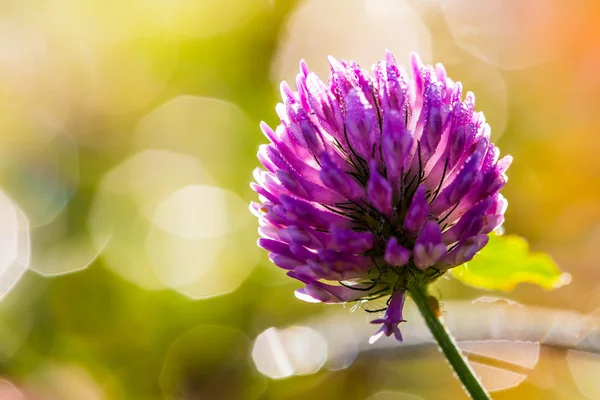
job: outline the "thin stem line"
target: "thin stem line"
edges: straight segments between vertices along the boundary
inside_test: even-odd
[[[415,285],[409,292],[420,312],[439,347],[451,365],[462,384],[464,389],[473,400],[490,400],[491,398],[466,360],[454,339],[443,323],[434,313],[429,304],[427,296],[426,287],[421,285]]]

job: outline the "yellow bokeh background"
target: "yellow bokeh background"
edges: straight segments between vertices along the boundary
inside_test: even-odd
[[[515,158],[504,193],[509,201],[505,231],[526,237],[534,250],[547,251],[572,278],[572,283],[552,292],[524,284],[509,294],[477,291],[451,279],[436,283],[450,325],[459,332],[469,329],[500,333],[489,340],[546,340],[547,345],[507,349],[490,341],[474,350],[500,362],[500,367],[478,369],[496,399],[600,399],[600,356],[582,351],[588,339],[598,353],[600,316],[600,124],[600,5],[591,0],[328,0],[40,0],[33,2],[9,0],[0,5],[0,399],[71,400],[136,399],[461,399],[465,396],[435,347],[419,342],[426,334],[409,303],[408,346],[365,346],[370,317],[349,307],[302,304],[292,293],[300,284],[284,276],[255,245],[257,224],[247,208],[256,195],[249,189],[259,144],[266,142],[258,127],[261,120],[275,126],[280,80],[294,82],[300,58],[326,79],[328,71],[326,55],[355,60],[368,68],[389,48],[404,65],[416,50],[426,63],[443,62],[450,76],[476,95],[478,109],[486,114],[496,145]],[[472,300],[483,296],[510,298],[510,309],[470,306]],[[533,313],[530,326],[515,326],[529,321],[521,313]]]

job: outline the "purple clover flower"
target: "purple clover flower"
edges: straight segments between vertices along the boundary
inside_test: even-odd
[[[281,85],[282,102],[275,107],[282,123],[274,130],[264,123],[260,126],[271,143],[259,147],[258,158],[267,170],[256,169],[252,187],[259,195],[261,204],[251,203],[251,209],[260,221],[258,244],[269,252],[270,260],[306,285],[295,293],[302,300],[328,303],[365,302],[389,295],[384,316],[371,322],[383,325],[370,341],[384,335],[403,340],[397,325],[403,321],[402,310],[406,293],[413,285],[430,283],[449,269],[468,261],[487,244],[489,234],[503,223],[507,202],[499,192],[507,180],[505,173],[512,160],[509,155],[499,160],[499,150],[490,140],[490,128],[481,112],[475,112],[475,97],[470,91],[463,97],[461,84],[448,78],[442,65],[423,65],[418,55],[412,54],[412,78],[398,65],[390,52],[386,52],[385,59],[374,65],[372,76],[353,62],[338,61],[330,57],[331,77],[327,85],[301,61],[295,92],[285,81]]]

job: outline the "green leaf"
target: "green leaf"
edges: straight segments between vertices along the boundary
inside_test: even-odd
[[[540,252],[529,252],[529,246],[525,239],[515,235],[498,236],[491,234],[487,245],[469,262],[451,270],[452,275],[463,283],[482,289],[507,291],[512,290],[518,283],[530,283],[538,285],[548,290],[562,286],[570,281],[570,274],[562,273],[556,264],[548,254]]]

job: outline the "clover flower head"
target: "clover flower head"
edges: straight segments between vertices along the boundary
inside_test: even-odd
[[[486,245],[490,233],[503,223],[507,202],[499,192],[507,180],[505,173],[512,159],[509,155],[499,160],[499,150],[490,140],[490,128],[481,112],[475,112],[475,97],[470,91],[463,97],[462,84],[448,78],[443,65],[425,66],[416,54],[412,54],[412,78],[398,65],[390,52],[385,52],[385,58],[373,66],[371,75],[353,62],[338,61],[330,57],[331,75],[327,85],[301,61],[294,91],[285,81],[281,85],[282,102],[275,107],[281,122],[274,131],[264,123],[260,126],[271,143],[259,147],[258,157],[266,170],[256,169],[251,187],[259,194],[260,203],[252,203],[250,208],[259,220],[259,245],[268,251],[271,261],[305,285],[295,293],[302,300],[328,303],[365,302],[389,295],[384,316],[371,322],[383,325],[370,341],[384,335],[403,340],[397,325],[403,321],[402,310],[406,293],[414,284],[428,284],[449,269],[467,262]]]

